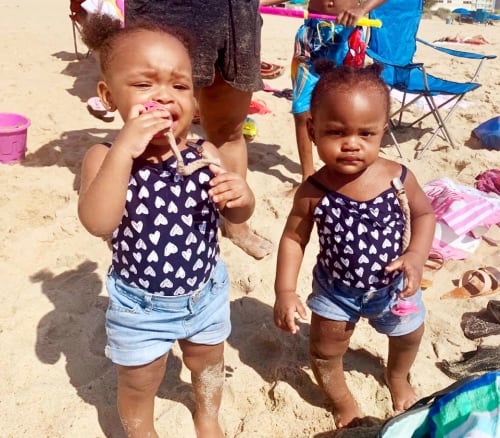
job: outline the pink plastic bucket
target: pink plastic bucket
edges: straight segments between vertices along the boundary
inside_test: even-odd
[[[26,151],[27,130],[30,125],[30,120],[27,118],[21,115],[13,113],[0,113],[0,163],[12,163],[24,159]]]

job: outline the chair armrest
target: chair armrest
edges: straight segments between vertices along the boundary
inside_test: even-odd
[[[488,55],[464,51],[460,51],[447,48],[436,45],[417,37],[416,41],[420,43],[428,46],[434,49],[452,56],[473,59],[492,59],[496,58],[496,55]]]
[[[388,65],[396,67],[409,69],[418,68],[422,68],[424,64],[422,63],[399,64],[393,62],[381,56],[374,52],[369,48],[366,49],[366,54],[375,61],[379,63]]]

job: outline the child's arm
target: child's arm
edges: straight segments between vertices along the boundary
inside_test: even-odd
[[[408,171],[407,177],[404,184],[410,210],[411,222],[411,237],[408,247],[402,256],[395,260],[386,267],[386,272],[392,272],[396,270],[402,270],[405,275],[405,286],[401,294],[401,298],[413,295],[420,286],[422,275],[423,267],[428,257],[434,235],[435,227],[435,216],[431,205],[427,197],[417,181],[413,173]]]
[[[305,319],[306,315],[305,308],[296,292],[297,280],[305,249],[310,237],[314,222],[311,213],[311,199],[307,192],[311,189],[309,183],[303,183],[299,188],[295,196],[293,206],[286,223],[279,245],[277,260],[277,267],[275,285],[274,322],[280,328],[295,334],[300,329],[294,320],[297,312],[300,318]]]
[[[222,215],[232,223],[243,223],[252,215],[255,205],[255,199],[253,193],[247,183],[239,174],[232,172],[228,172],[221,167],[211,164],[209,167],[215,176],[210,181],[211,188],[208,193],[219,209]]]
[[[101,237],[108,237],[116,228],[122,219],[133,160],[142,154],[155,134],[170,127],[172,121],[162,117],[162,111],[145,112],[143,105],[136,105],[131,108],[128,120],[113,143],[111,147],[100,144],[92,146],[85,155],[82,165],[81,174],[81,184],[79,193],[78,214],[81,222],[91,234]]]
[[[367,0],[362,2],[358,2],[358,6],[353,8],[346,9],[338,13],[336,23],[341,24],[348,27],[354,27],[360,18],[367,15],[372,9],[374,9],[384,3],[387,0]]]

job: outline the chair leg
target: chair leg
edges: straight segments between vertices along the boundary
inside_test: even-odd
[[[77,42],[76,26],[77,26],[75,22],[73,20],[72,23],[72,31],[73,35],[74,47],[75,55],[77,59],[80,59],[78,51]]]
[[[429,140],[417,155],[416,158],[420,159],[425,151],[431,144],[434,140],[437,134],[442,130],[445,138],[454,149],[457,148],[446,126],[446,122],[448,121],[462,99],[465,96],[461,94],[453,105],[444,118],[440,115],[439,108],[435,103],[431,96],[429,96],[428,101],[429,105],[432,109],[432,113],[438,124],[438,127],[434,131],[432,136]]]
[[[393,141],[398,153],[400,158],[403,158],[403,156],[401,151],[400,146],[398,142],[390,125],[388,127],[388,131]]]

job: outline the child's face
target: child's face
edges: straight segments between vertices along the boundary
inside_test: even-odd
[[[186,49],[178,40],[169,35],[156,32],[140,31],[117,43],[103,82],[99,83],[99,91],[101,96],[113,109],[117,109],[125,122],[129,119],[131,108],[138,104],[143,104],[153,101],[162,105],[170,112],[173,122],[173,131],[176,136],[182,136],[187,135],[195,110],[195,105],[190,58]]]
[[[329,169],[342,174],[355,174],[367,168],[377,159],[382,138],[387,125],[387,118],[385,104],[381,95],[371,90],[365,91],[357,89],[347,92],[333,90],[323,97],[318,108],[312,112],[312,117],[308,122],[308,128],[310,137],[317,147],[319,156]]]

